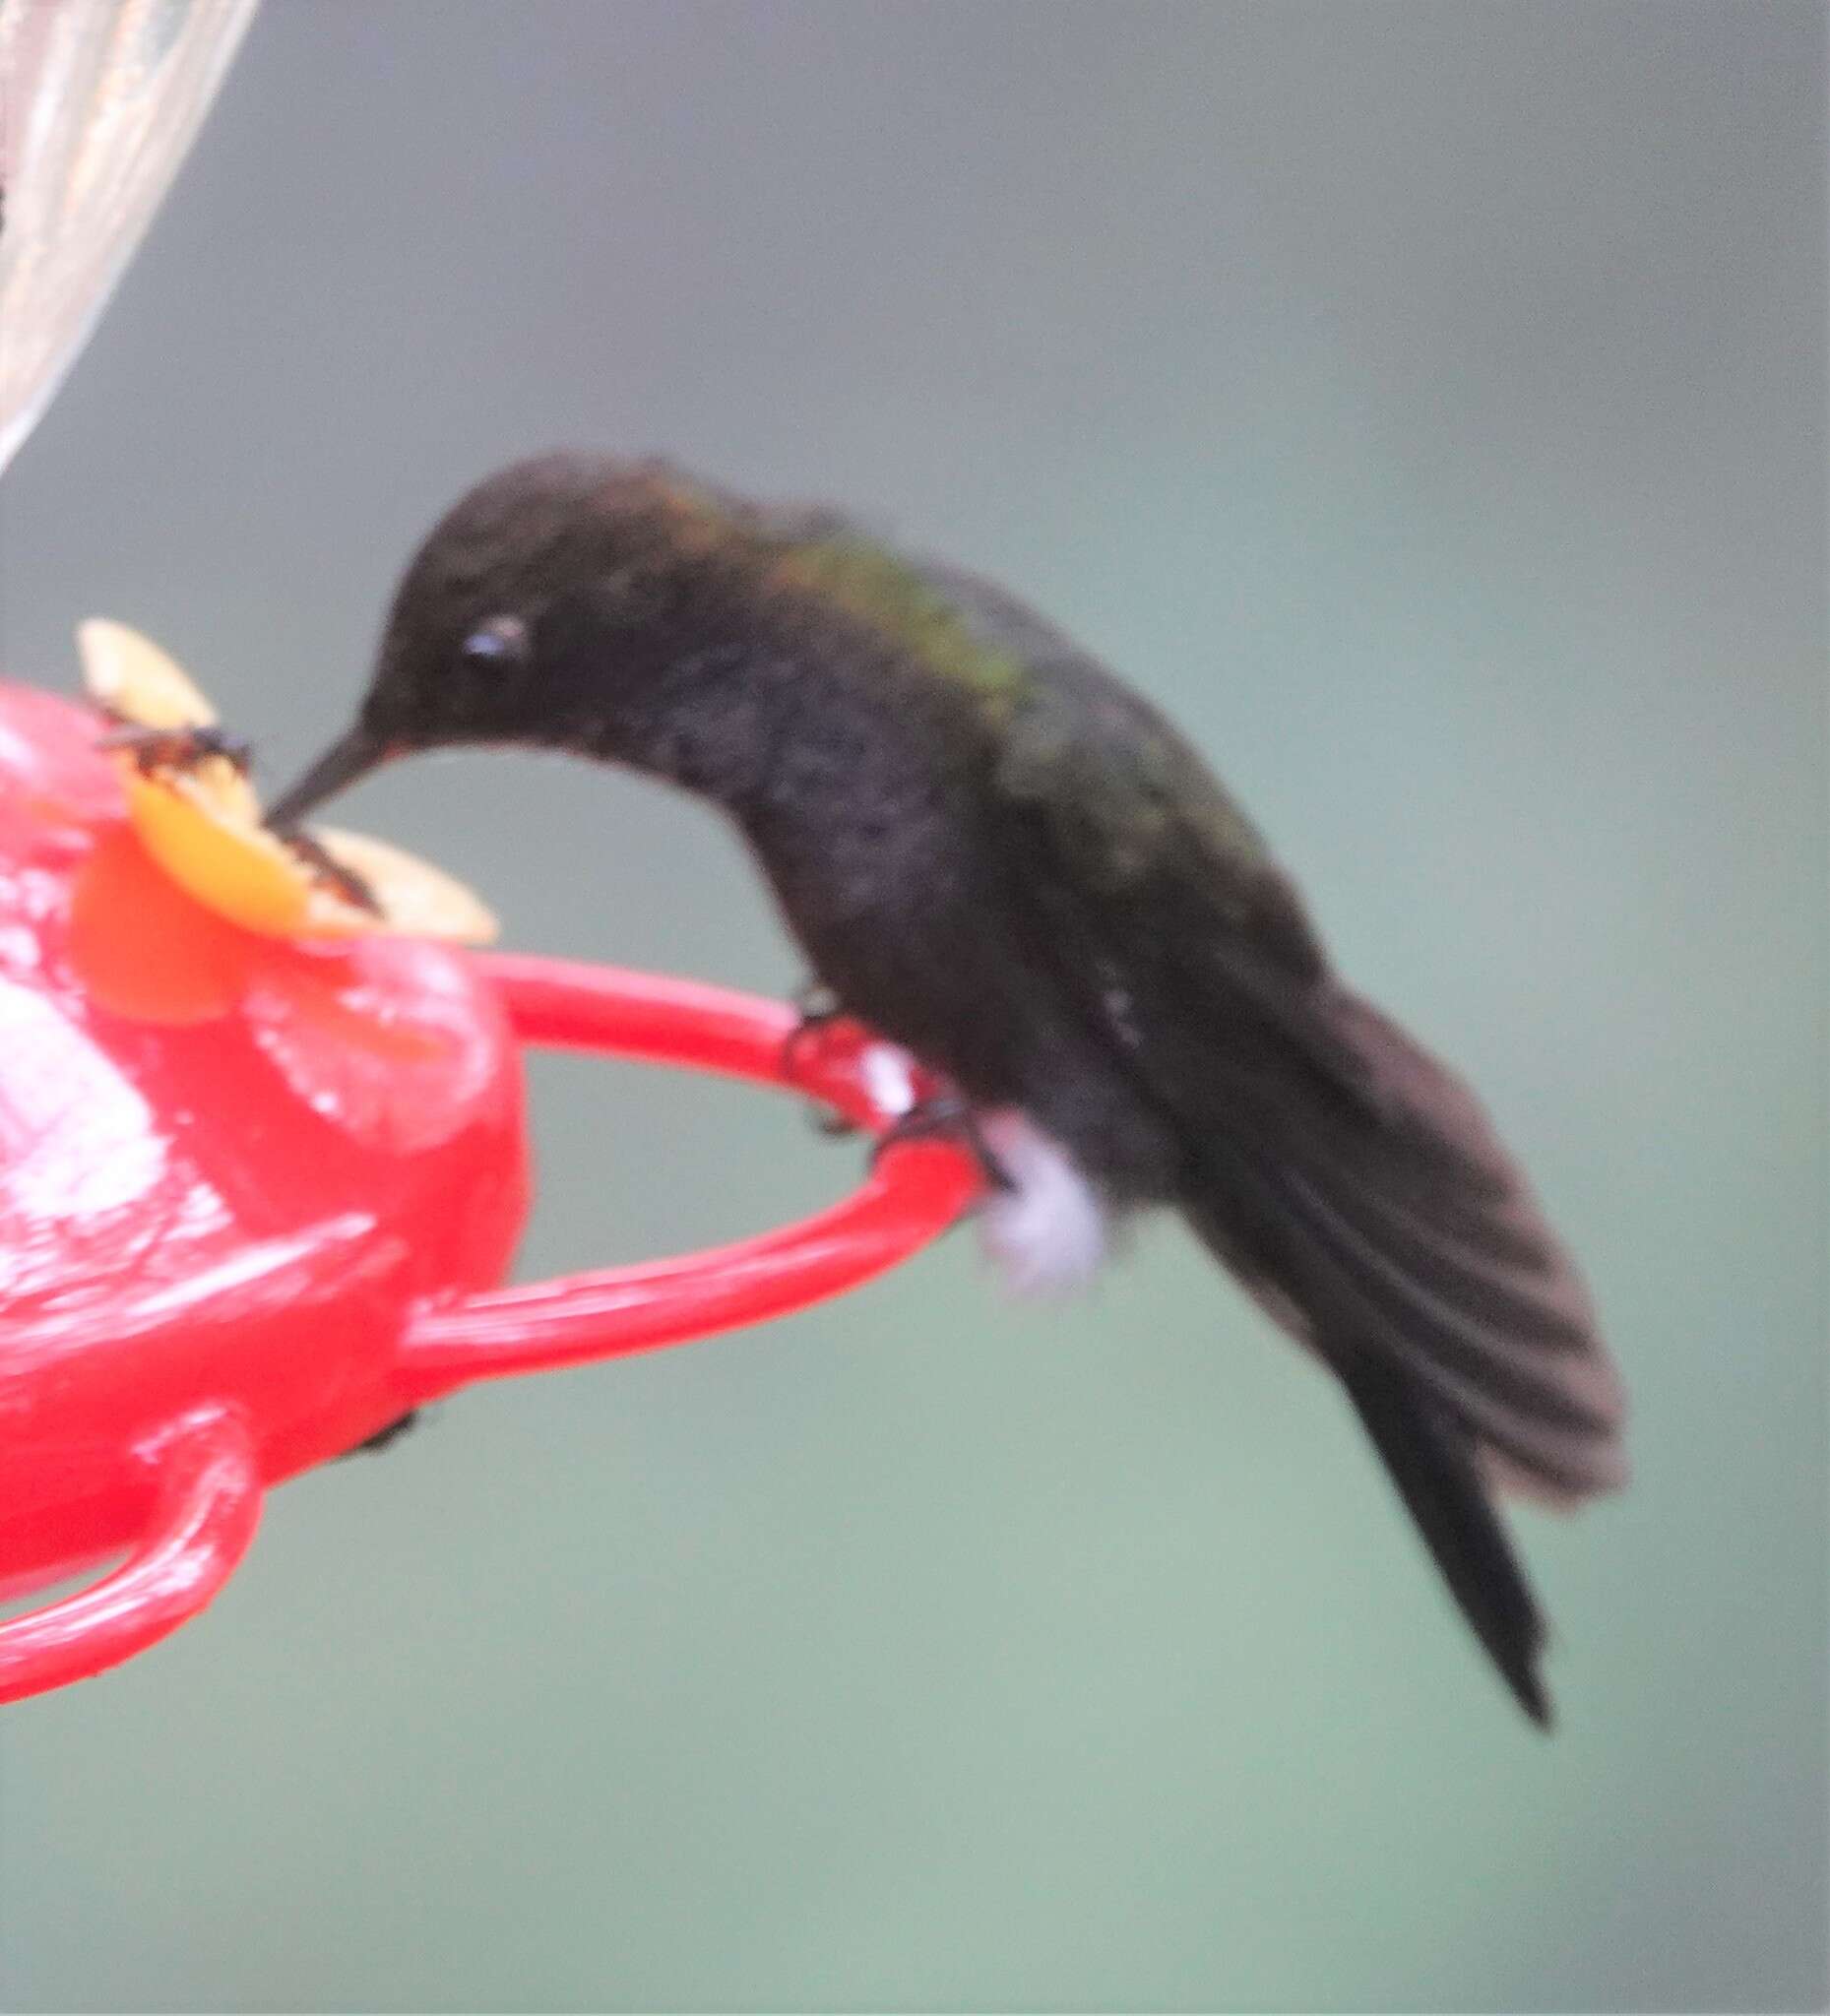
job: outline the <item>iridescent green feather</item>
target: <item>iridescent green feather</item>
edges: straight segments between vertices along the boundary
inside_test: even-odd
[[[832,602],[895,639],[937,674],[970,688],[1003,713],[1016,703],[1027,683],[1028,669],[1018,655],[983,642],[917,569],[889,549],[860,536],[848,535],[795,545],[786,550],[780,567],[787,578],[817,591]]]

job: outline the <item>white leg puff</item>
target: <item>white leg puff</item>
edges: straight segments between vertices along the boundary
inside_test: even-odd
[[[980,1112],[978,1122],[986,1144],[1013,1187],[992,1192],[979,1220],[982,1245],[1010,1292],[1020,1295],[1059,1296],[1086,1288],[1098,1273],[1109,1249],[1109,1214],[1094,1185],[1082,1173],[1065,1148],[1016,1108]]]

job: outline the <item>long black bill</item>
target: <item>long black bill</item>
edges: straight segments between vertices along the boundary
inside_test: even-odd
[[[265,822],[271,830],[284,834],[293,828],[312,810],[385,761],[391,752],[386,743],[357,726],[330,746],[268,811]]]

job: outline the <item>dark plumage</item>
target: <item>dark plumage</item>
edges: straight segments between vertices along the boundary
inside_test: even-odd
[[[656,465],[553,456],[480,484],[435,529],[401,582],[357,725],[275,810],[285,823],[384,757],[440,744],[497,741],[566,748],[658,774],[718,803],[744,834],[820,979],[846,1008],[916,1052],[988,1117],[1018,1111],[1056,1144],[1106,1213],[1166,1203],[1341,1380],[1460,1606],[1528,1714],[1548,1720],[1539,1668],[1545,1625],[1487,1495],[1496,1477],[1567,1502],[1622,1482],[1621,1395],[1579,1280],[1475,1100],[1460,1082],[1335,977],[1294,887],[1195,752],[1156,711],[1037,615],[977,576],[892,554],[829,513],[762,510]]]

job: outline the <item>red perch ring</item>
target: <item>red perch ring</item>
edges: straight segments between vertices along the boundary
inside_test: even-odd
[[[522,957],[466,955],[418,940],[378,935],[326,949],[258,938],[201,910],[139,851],[91,714],[34,690],[0,685],[0,1599],[116,1560],[90,1587],[0,1622],[0,1701],[89,1676],[145,1649],[207,1606],[246,1551],[267,1486],[349,1448],[418,1405],[475,1381],[661,1348],[773,1317],[849,1289],[911,1256],[973,1206],[980,1180],[971,1157],[939,1140],[892,1143],[852,1196],[799,1224],[699,1253],[523,1286],[501,1287],[529,1204],[521,1047],[555,1046],[720,1073],[818,1099],[880,1137],[920,1089],[904,1055],[847,1024],[790,1046],[796,1015],[781,1003],[626,971]],[[149,956],[178,963],[159,981],[164,1017],[138,1015],[92,982],[137,971]]]

